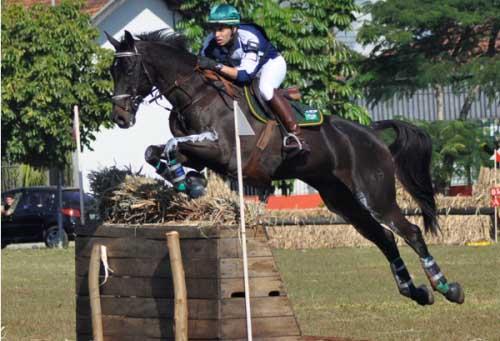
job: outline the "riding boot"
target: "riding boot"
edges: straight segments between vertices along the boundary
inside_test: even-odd
[[[302,153],[309,153],[311,150],[309,146],[305,140],[302,134],[301,130],[299,126],[296,122],[294,115],[293,110],[288,100],[283,97],[279,92],[275,90],[272,98],[268,103],[273,111],[280,119],[289,133],[294,135],[297,138],[286,138],[284,147],[285,151],[289,152],[293,154],[297,152]]]

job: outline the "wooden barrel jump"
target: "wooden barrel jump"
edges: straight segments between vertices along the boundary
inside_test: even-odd
[[[103,339],[107,341],[133,341],[175,340],[174,321],[174,288],[169,254],[165,234],[176,230],[179,234],[188,300],[188,336],[190,340],[229,340],[246,339],[244,289],[241,248],[237,226],[221,226],[207,227],[152,225],[100,225],[78,228],[76,243],[77,341],[93,340],[93,334],[88,282],[89,266],[93,245],[105,245],[110,272],[105,283],[99,287]],[[275,262],[263,227],[247,229],[247,240],[253,337],[259,339],[289,341],[302,339],[301,333]],[[104,269],[99,272],[100,282],[104,280]]]

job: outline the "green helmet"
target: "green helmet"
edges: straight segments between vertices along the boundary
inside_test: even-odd
[[[238,26],[240,23],[240,15],[237,9],[231,5],[225,4],[220,4],[214,6],[211,10],[208,19],[208,24],[222,24],[230,26]]]

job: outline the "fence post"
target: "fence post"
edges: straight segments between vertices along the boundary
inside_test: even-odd
[[[100,245],[94,243],[91,253],[88,275],[89,295],[91,310],[93,337],[93,341],[103,341],[103,332],[102,317],[100,297],[99,284],[100,256]]]
[[[174,321],[175,341],[188,341],[188,316],[187,293],[185,279],[185,274],[183,266],[179,240],[179,235],[177,231],[173,231],[166,233],[167,239],[167,244],[169,252],[170,263],[174,287],[174,300],[175,304],[174,311]]]

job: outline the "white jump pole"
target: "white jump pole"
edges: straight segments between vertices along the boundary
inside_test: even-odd
[[[496,244],[498,241],[498,208],[495,204],[494,213],[494,240]],[[499,152],[498,150],[495,150],[494,155],[494,187],[496,188],[498,184],[497,181],[497,167],[498,169],[497,163],[498,165],[497,159]]]
[[[242,169],[241,153],[240,132],[238,118],[239,115],[238,110],[239,110],[237,100],[233,101],[235,124],[236,153],[237,159],[238,193],[239,191],[240,220],[242,246],[243,260],[244,282],[245,305],[246,313],[247,337],[247,341],[252,341],[252,326],[251,319],[250,296],[247,251],[246,237],[245,214]]]
[[[79,125],[80,127],[79,116],[79,110],[77,104],[74,107],[74,129],[73,127],[75,137],[76,147],[76,160],[78,172],[79,191],[80,199],[80,208],[81,218],[80,216],[81,225],[85,225],[85,217],[84,198],[83,183],[83,179],[81,167],[81,153],[80,132]]]

